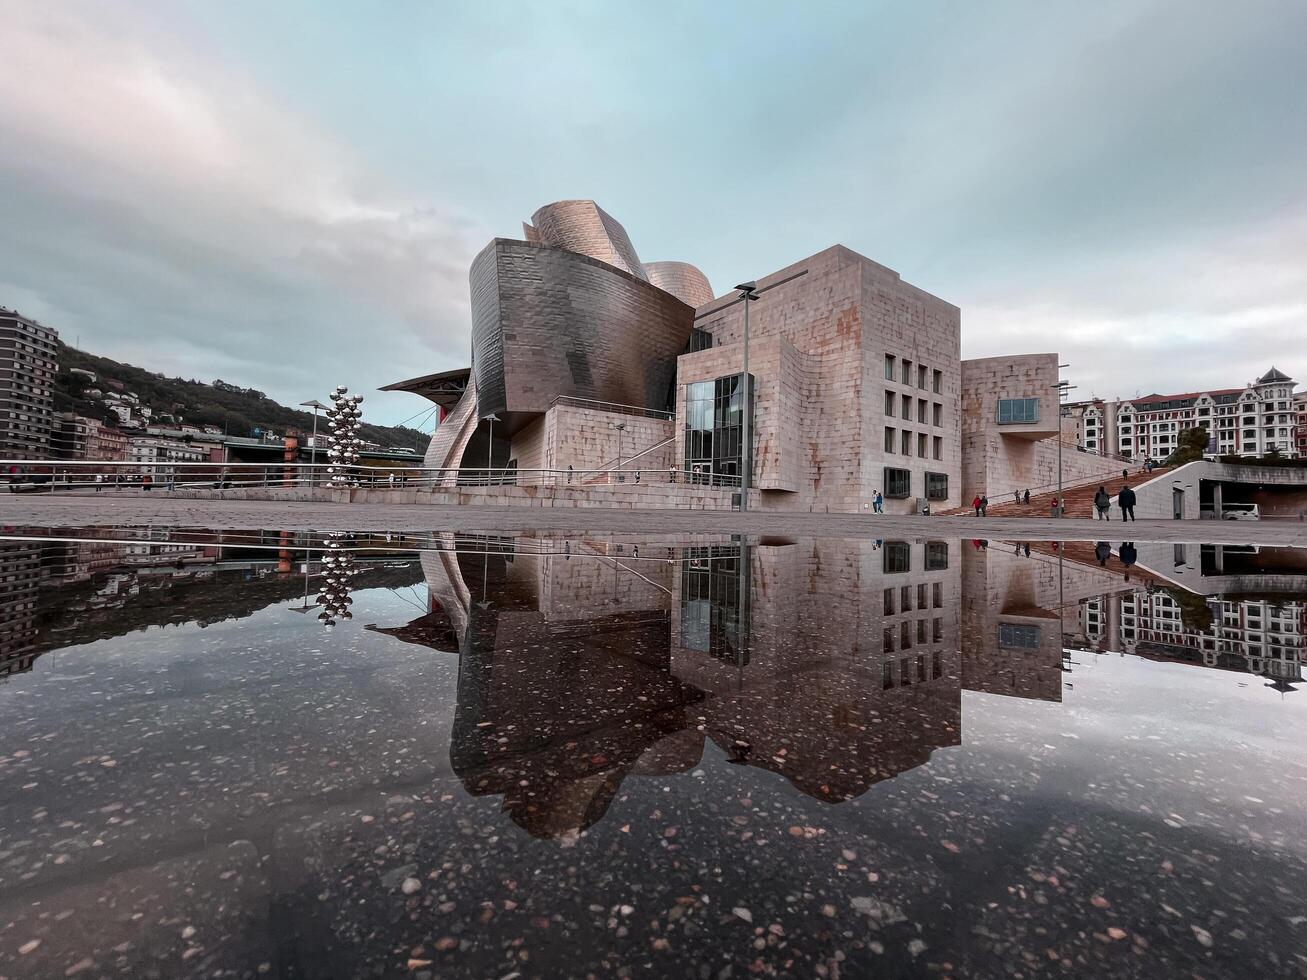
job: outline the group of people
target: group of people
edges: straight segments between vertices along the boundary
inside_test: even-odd
[[[1123,522],[1135,520],[1134,510],[1136,503],[1136,493],[1127,484],[1123,485],[1117,496],[1118,505],[1121,511],[1121,518]],[[1094,505],[1098,520],[1110,520],[1111,498],[1104,486],[1100,485],[1094,497]]]

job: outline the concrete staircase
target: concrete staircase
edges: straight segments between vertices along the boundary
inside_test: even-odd
[[[1098,478],[1073,486],[1064,487],[1063,496],[1065,500],[1066,516],[1071,517],[1091,518],[1096,517],[1093,505],[1093,500],[1099,486],[1104,486],[1110,496],[1115,496],[1122,483],[1121,476]],[[1057,494],[1055,489],[1031,495],[1029,505],[1015,503],[1009,495],[1003,502],[991,498],[986,514],[991,517],[1045,517],[1050,515],[1050,508]],[[1155,467],[1150,474],[1139,472],[1131,473],[1128,483],[1134,488],[1169,472],[1171,468]],[[969,506],[950,510],[947,514],[970,514],[974,511]],[[1110,514],[1114,520],[1119,518],[1119,509],[1114,505]]]

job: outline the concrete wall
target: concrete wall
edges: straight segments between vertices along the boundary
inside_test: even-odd
[[[1184,490],[1183,519],[1198,519],[1200,515],[1200,491],[1202,482],[1223,482],[1270,486],[1307,492],[1307,469],[1292,467],[1263,467],[1205,461],[1196,461],[1134,487],[1137,499],[1135,513],[1138,518],[1174,518],[1173,489],[1178,486]]]
[[[902,467],[912,474],[911,500],[885,500],[889,512],[907,512],[924,492],[926,471],[945,473],[949,479],[949,499],[933,505],[940,509],[960,499],[960,419],[957,402],[960,385],[960,314],[957,308],[901,280],[897,273],[841,246],[835,246],[759,280],[759,289],[799,273],[805,274],[766,293],[750,307],[750,367],[760,393],[757,485],[763,488],[764,509],[854,511],[865,510],[875,489],[885,489],[884,467]],[[696,326],[713,334],[715,349],[681,357],[678,363],[678,425],[683,426],[684,383],[739,372],[744,306],[725,298],[698,310]],[[885,418],[885,391],[912,398],[912,419]],[[895,379],[884,378],[885,354],[896,357]],[[895,427],[895,452],[885,452],[885,426]],[[899,432],[910,432],[910,453],[900,453]],[[927,366],[926,388],[917,386],[916,365]],[[920,422],[915,412],[919,399],[927,401],[926,423]],[[906,384],[898,369],[905,358],[914,366]],[[926,459],[917,454],[917,436],[926,435]],[[941,393],[933,392],[933,371],[942,371]],[[933,459],[934,438],[941,438],[941,459]],[[941,405],[941,425],[933,425],[935,403]]]
[[[617,466],[619,449],[623,462],[620,470],[629,476],[637,469],[651,479],[664,480],[674,459],[673,443],[666,441],[673,435],[674,423],[670,420],[618,414],[559,404],[551,409],[544,417],[540,435],[542,467],[563,470],[570,466],[577,470],[592,470]],[[644,451],[664,441],[667,445],[648,453]],[[616,424],[626,426],[619,435]],[[630,458],[643,453],[634,463]],[[583,479],[595,479],[592,474]]]
[[[963,388],[961,402],[963,439],[962,500],[967,503],[977,495],[987,495],[994,501],[1010,499],[1013,492],[1029,489],[1037,493],[1055,488],[1057,481],[1059,435],[1062,441],[1063,484],[1073,484],[1119,476],[1123,463],[1114,459],[1080,452],[1075,447],[1076,420],[1060,418],[1060,399],[1054,387],[1058,379],[1058,355],[1050,353],[966,360],[961,366]],[[1036,398],[1040,400],[1038,421],[1031,424],[998,424],[998,402],[1007,398]]]

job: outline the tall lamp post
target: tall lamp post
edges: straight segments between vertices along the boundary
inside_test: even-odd
[[[313,399],[299,404],[302,407],[308,407],[313,409],[313,432],[310,442],[310,460],[311,464],[310,473],[310,486],[316,485],[316,471],[313,465],[316,461],[318,422],[318,412],[329,407],[317,399]]]
[[[486,484],[490,485],[493,466],[493,431],[494,423],[499,420],[496,414],[493,413],[483,416],[483,420],[489,422],[489,435],[488,444]]]
[[[1065,397],[1067,392],[1075,387],[1065,380],[1060,380],[1050,387],[1058,392],[1057,433],[1056,437],[1058,453],[1057,462],[1057,515],[1059,519],[1064,517],[1062,445],[1062,426],[1063,408],[1062,401]],[[1064,368],[1069,367],[1069,364],[1058,364],[1059,371]]]
[[[617,457],[616,463],[617,477],[617,482],[624,482],[623,474],[621,473],[622,455],[622,442],[623,434],[626,424],[624,423],[610,423],[616,430],[618,434]]]
[[[759,299],[756,281],[749,281],[735,286],[740,292],[739,298],[744,304],[742,387],[742,439],[740,485],[740,511],[748,511],[748,493],[751,482],[752,456],[751,451],[751,416],[749,358],[749,310],[751,302]]]

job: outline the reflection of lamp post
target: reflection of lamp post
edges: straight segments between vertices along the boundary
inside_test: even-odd
[[[310,442],[311,451],[310,456],[310,486],[315,484],[316,471],[313,467],[316,462],[316,458],[318,422],[318,411],[327,409],[329,407],[316,399],[300,403],[300,407],[311,407],[313,411],[313,432]]]
[[[491,480],[491,472],[493,468],[493,427],[495,422],[499,420],[496,414],[492,413],[483,417],[484,420],[489,422],[489,435],[488,444],[486,481],[488,485]]]
[[[740,511],[747,511],[748,503],[748,493],[751,477],[750,387],[749,364],[749,307],[751,302],[759,298],[756,281],[750,281],[734,287],[741,291],[739,298],[744,302],[742,406],[742,448],[740,480]]]

